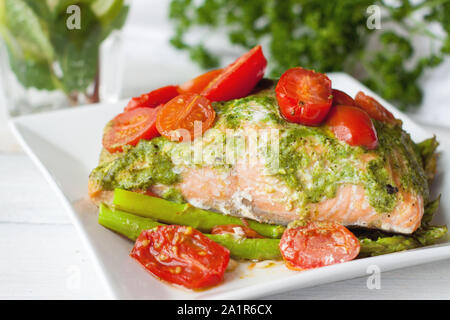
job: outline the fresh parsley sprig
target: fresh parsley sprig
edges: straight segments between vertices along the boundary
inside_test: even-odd
[[[219,59],[208,50],[206,43],[188,43],[185,36],[193,27],[226,28],[229,40],[233,44],[249,48],[261,42],[268,41],[270,59],[271,75],[276,77],[290,67],[301,66],[323,72],[344,71],[353,75],[384,97],[403,109],[420,104],[422,92],[419,86],[419,79],[426,68],[438,66],[450,51],[450,0],[425,0],[421,2],[407,0],[391,1],[355,0],[326,1],[320,0],[209,0],[200,1],[184,0],[172,0],[170,6],[170,18],[174,21],[175,31],[171,43],[177,48],[189,51],[191,58],[204,68],[212,68],[218,66]],[[417,59],[412,40],[415,36],[425,37],[437,42],[436,48],[431,48],[429,53]],[[381,30],[367,28],[367,8],[372,5],[378,5],[382,13],[382,20]],[[442,37],[432,32],[423,22],[419,22],[416,16],[422,14],[426,22],[440,25],[446,35]]]

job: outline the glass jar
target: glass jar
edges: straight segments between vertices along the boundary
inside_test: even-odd
[[[123,26],[128,12],[128,7],[124,0],[112,0],[70,1],[62,0],[46,1],[24,0],[0,0],[0,80],[8,112],[12,116],[38,112],[90,103],[99,102],[102,81],[114,81],[115,77],[101,78],[100,65],[100,46],[105,42],[110,48],[117,48],[120,37],[118,30]],[[111,61],[120,56],[116,53],[105,57],[109,64],[118,65],[121,61]],[[110,101],[108,94],[112,89],[103,90],[103,96]],[[104,88],[117,87],[105,82]]]

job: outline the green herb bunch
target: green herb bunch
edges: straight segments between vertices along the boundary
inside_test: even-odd
[[[301,66],[322,72],[343,71],[351,74],[362,81],[373,90],[403,109],[419,104],[423,97],[418,82],[425,69],[439,65],[450,51],[450,0],[425,0],[421,2],[405,0],[390,1],[388,5],[384,1],[362,0],[344,0],[334,1],[312,0],[206,0],[202,1],[182,0],[172,0],[170,6],[170,17],[175,25],[175,34],[171,41],[172,45],[180,49],[188,50],[192,59],[204,68],[212,68],[218,65],[218,57],[212,54],[205,43],[187,43],[185,36],[192,27],[226,28],[230,42],[248,49],[261,42],[268,43],[270,59],[271,76],[278,77],[287,69],[296,66]],[[429,52],[418,59],[414,59],[416,53],[411,40],[416,36],[429,38],[438,43],[435,48],[430,48]],[[368,28],[368,7],[376,4],[382,14],[380,30]],[[420,14],[427,22],[440,25],[445,33],[445,37],[440,37],[429,30],[428,25],[416,18]]]
[[[125,21],[128,9],[123,0],[0,0],[0,34],[7,47],[10,65],[20,83],[26,88],[34,87],[38,89],[53,90],[61,90],[69,96],[74,96],[78,93],[85,93],[89,85],[93,83],[98,73],[98,63],[99,47],[102,41],[115,29],[121,28]],[[66,23],[70,14],[65,10],[72,5],[77,5],[80,9],[80,28],[69,29]]]

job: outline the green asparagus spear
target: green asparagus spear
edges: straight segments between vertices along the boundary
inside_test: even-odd
[[[377,239],[372,239],[363,236],[359,238],[361,246],[361,248],[359,257],[373,256],[391,253],[406,250],[417,248],[424,246],[435,244],[446,235],[448,230],[446,226],[423,226],[410,235],[383,235],[382,232]]]
[[[232,235],[228,234],[214,235],[206,234],[207,237],[229,249],[231,256],[238,259],[257,260],[279,259],[281,255],[278,247],[279,239],[237,239]],[[143,230],[151,229],[159,225],[164,225],[149,218],[144,218],[118,210],[113,210],[103,204],[100,207],[98,222],[102,225],[125,236],[134,242]]]
[[[151,218],[165,223],[191,226],[203,232],[210,232],[213,227],[220,225],[235,224],[240,225],[244,225],[243,221],[239,218],[197,208],[193,207],[188,204],[181,204],[172,202],[162,199],[124,190],[120,189],[115,189],[114,194],[114,205],[119,209],[145,217]],[[271,238],[280,238],[285,230],[284,226],[266,224],[248,220],[248,226],[263,236]]]
[[[279,248],[279,239],[238,239],[230,234],[204,234],[209,238],[214,241],[229,249],[232,257],[240,259],[253,260],[275,260],[281,258],[281,254]]]
[[[360,240],[361,249],[358,257],[376,256],[405,250],[413,249],[419,247],[420,245],[414,238],[406,236],[400,235],[395,235],[397,236],[386,237],[375,240],[370,239],[366,238]]]
[[[143,230],[151,229],[163,224],[157,222],[151,219],[141,217],[128,213],[118,210],[113,210],[101,203],[99,210],[98,222],[102,225],[125,236],[131,240],[135,241]]]
[[[446,225],[441,225],[443,226],[423,226],[418,229],[413,235],[416,240],[423,246],[431,245],[436,243],[446,235],[448,231],[448,229]]]

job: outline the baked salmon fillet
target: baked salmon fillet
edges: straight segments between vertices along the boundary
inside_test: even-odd
[[[299,219],[337,222],[347,226],[357,226],[410,235],[420,226],[425,204],[429,199],[428,181],[420,155],[415,144],[401,126],[374,121],[378,139],[378,147],[373,150],[351,146],[337,139],[327,127],[311,127],[287,122],[280,116],[274,90],[269,88],[247,97],[231,101],[212,103],[217,115],[214,126],[192,142],[173,142],[163,137],[140,141],[138,145],[114,154],[102,150],[99,166],[92,171],[89,180],[89,194],[94,203],[111,202],[112,192],[115,188],[152,193],[169,200],[186,202],[198,207],[262,222],[285,225]]]

